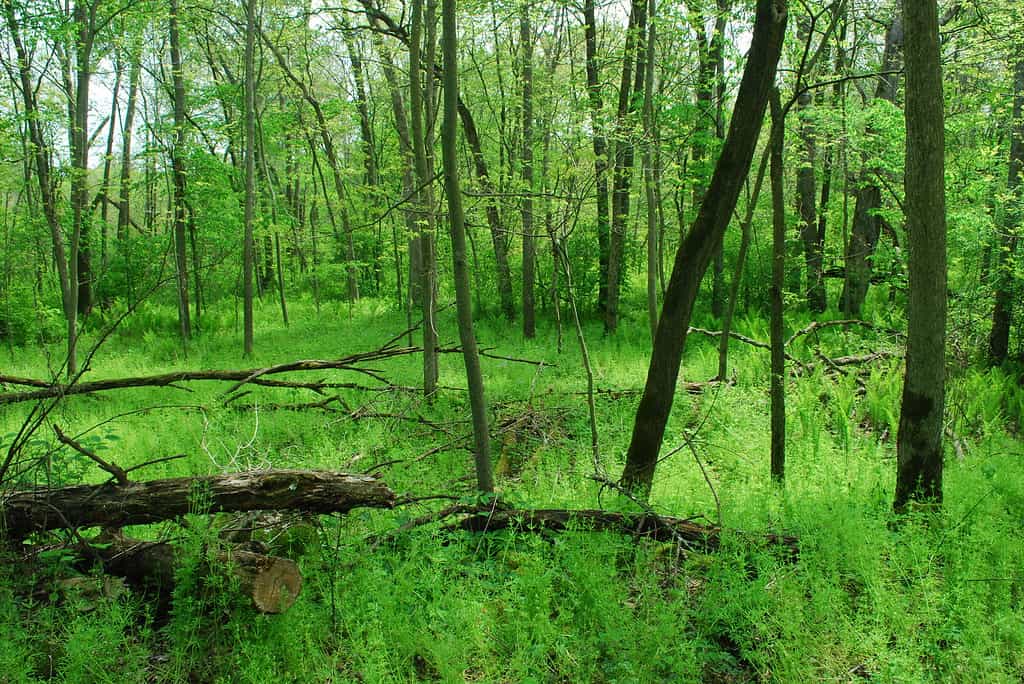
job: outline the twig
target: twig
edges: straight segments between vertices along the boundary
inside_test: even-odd
[[[52,426],[58,440],[96,463],[102,469],[112,475],[119,485],[127,485],[129,482],[127,476],[126,471],[115,464],[106,461],[84,446],[75,440],[65,435],[61,430],[58,425],[54,424]]]

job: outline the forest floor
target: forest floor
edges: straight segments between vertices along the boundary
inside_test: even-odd
[[[789,353],[813,366],[787,384],[787,474],[781,490],[769,482],[768,352],[734,340],[730,354],[732,383],[678,396],[651,498],[654,511],[723,526],[722,547],[709,555],[612,533],[452,532],[435,523],[418,526],[381,545],[372,538],[453,502],[434,499],[385,511],[362,509],[295,528],[269,543],[273,551],[300,563],[306,586],[290,612],[274,616],[256,614],[224,578],[199,572],[219,523],[204,517],[128,530],[134,537],[175,539],[186,551],[169,614],[129,590],[70,588],[57,559],[31,576],[10,562],[0,572],[0,682],[45,681],[88,682],[745,682],[749,681],[1018,682],[1024,678],[1024,390],[1001,371],[974,370],[951,359],[944,506],[941,513],[921,512],[895,525],[891,513],[901,372],[898,356],[836,373],[814,351],[833,357],[900,348],[883,332],[835,327],[794,340]],[[224,406],[222,383],[191,383],[188,389],[146,388],[67,398],[50,417],[69,435],[87,431],[90,447],[124,468],[170,454],[188,455],[138,472],[140,480],[274,467],[377,471],[393,490],[412,497],[450,495],[474,503],[468,403],[461,356],[448,353],[441,358],[441,392],[432,406],[411,392],[340,390],[330,409],[284,410],[278,405],[322,400],[306,390],[257,387]],[[501,355],[543,361],[539,366],[492,358],[483,359],[500,496],[519,507],[625,509],[630,505],[589,476],[618,477],[647,366],[650,343],[642,320],[624,322],[617,337],[605,338],[597,321],[585,325],[595,375],[601,463],[591,457],[585,378],[574,333],[566,327],[560,352],[553,323],[543,316],[535,341],[497,318],[478,321],[479,342]],[[375,348],[406,327],[405,317],[382,302],[365,301],[354,307],[293,302],[287,330],[269,302],[259,309],[255,359],[242,360],[240,327],[232,312],[208,315],[186,355],[176,340],[172,308],[149,307],[133,315],[93,357],[87,379],[139,375],[185,368],[247,368],[307,358],[329,359]],[[58,449],[48,426],[32,445],[49,465],[32,477],[57,483],[103,482],[107,475],[69,449]],[[5,374],[44,378],[60,356],[57,346],[0,350]],[[706,380],[717,372],[717,340],[692,334],[684,362],[684,380]],[[414,386],[420,382],[420,357],[409,355],[373,364],[392,384]],[[782,532],[799,537],[799,560],[761,543],[739,532]],[[6,446],[31,405],[0,407],[0,446]],[[738,316],[736,332],[766,341],[767,321]],[[440,314],[441,344],[456,345],[453,308]],[[324,371],[316,376],[375,385],[363,376]]]

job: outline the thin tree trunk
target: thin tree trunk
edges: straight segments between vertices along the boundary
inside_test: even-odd
[[[770,144],[771,169],[770,174],[773,225],[771,295],[770,344],[771,367],[770,372],[771,478],[780,485],[784,481],[786,420],[785,409],[784,296],[786,255],[786,225],[784,191],[783,149],[785,133],[785,113],[782,109],[778,87],[772,90],[770,102],[772,122]]]
[[[726,381],[730,334],[747,255],[751,239],[751,230],[754,216],[763,181],[770,157],[770,145],[764,152],[761,159],[753,188],[749,195],[746,211],[741,227],[741,239],[732,281],[730,285],[730,292],[722,322],[722,334],[719,341],[718,364],[717,380]]]
[[[113,148],[117,122],[118,118],[119,98],[124,68],[121,56],[117,55],[115,59],[115,81],[112,93],[106,147],[105,151],[101,185],[97,198],[100,205],[101,229],[100,257],[101,273],[105,273],[109,266],[108,243],[108,227],[107,222],[109,213],[108,208],[110,201],[110,185],[113,157]],[[101,302],[102,307],[105,302]]]
[[[188,341],[192,335],[189,307],[187,252],[186,251],[186,172],[184,163],[185,133],[185,95],[181,56],[178,16],[180,9],[179,0],[170,0],[169,25],[173,88],[174,142],[171,150],[173,174],[173,193],[174,217],[173,236],[175,251],[176,274],[179,320],[179,332],[183,341]]]
[[[646,200],[647,230],[647,303],[649,324],[652,344],[656,336],[658,311],[658,278],[659,224],[658,206],[654,168],[654,151],[656,143],[654,129],[653,89],[656,34],[655,14],[656,10],[656,0],[649,0],[648,11],[648,33],[646,46],[643,115],[645,139],[645,146],[643,162]]]
[[[256,101],[255,90],[255,37],[256,33],[255,4],[257,0],[245,0],[246,22],[244,61],[244,123],[245,127],[244,146],[244,183],[245,189],[244,212],[243,257],[243,354],[249,358],[254,352],[254,333],[253,290],[255,253],[254,236],[255,206]]]
[[[634,94],[642,92],[645,71],[642,47],[646,24],[646,0],[633,0],[627,33],[616,123],[616,138],[612,179],[611,214],[611,228],[609,245],[607,302],[605,312],[605,331],[610,334],[617,329],[620,292],[625,273],[625,248],[626,224],[630,209],[630,189],[635,157],[635,147],[632,140],[634,119],[638,104]]]
[[[515,317],[515,307],[505,234],[498,209],[494,186],[491,182],[478,131],[470,110],[461,97],[457,103],[466,140],[472,154],[475,171],[483,193],[487,196],[486,203],[486,215],[491,234],[497,269],[497,283],[502,312],[507,320],[512,321]]]
[[[139,80],[141,72],[141,45],[133,47],[132,52],[126,108],[123,123],[120,177],[119,184],[117,238],[119,244],[123,246],[127,236],[130,223],[130,201],[132,158],[132,143],[134,119]]]
[[[89,142],[88,117],[90,101],[91,66],[96,5],[88,4],[88,0],[76,0],[73,10],[75,51],[75,65],[74,98],[71,107],[71,152],[72,162],[71,185],[71,202],[73,226],[72,235],[72,283],[77,283],[76,311],[79,315],[86,316],[92,310],[92,287],[90,209],[88,194],[88,178]]]
[[[607,304],[608,286],[608,264],[610,237],[608,185],[607,181],[608,157],[607,141],[604,133],[603,112],[596,34],[596,16],[594,0],[584,0],[583,4],[588,101],[590,106],[590,123],[592,130],[592,143],[594,160],[599,272],[599,289],[597,307],[599,312],[604,313]]]
[[[530,17],[530,3],[524,1],[520,9],[520,34],[522,81],[522,149],[521,153],[523,194],[522,205],[522,247],[523,251],[522,274],[523,325],[524,337],[529,339],[535,337],[535,299],[534,295],[536,258],[533,213],[533,193],[534,187],[533,154],[533,38]]]
[[[494,489],[490,451],[488,421],[484,388],[472,318],[472,304],[466,254],[465,225],[460,184],[458,173],[456,122],[459,106],[459,94],[457,54],[458,40],[456,32],[456,0],[443,0],[442,7],[443,36],[442,43],[444,83],[444,115],[442,133],[443,163],[453,249],[453,264],[460,337],[466,370],[473,421],[477,486],[481,491],[490,492]]]
[[[423,381],[424,395],[430,400],[436,391],[439,371],[435,314],[436,279],[435,239],[436,221],[433,209],[433,179],[428,166],[427,145],[427,108],[424,102],[424,75],[427,81],[433,80],[433,73],[422,70],[423,5],[422,0],[413,0],[411,33],[409,46],[410,56],[410,105],[411,113],[413,158],[417,183],[416,202],[422,230],[418,231],[421,262],[420,267],[421,282],[420,287],[423,341]]]
[[[63,309],[67,326],[67,374],[69,378],[77,374],[77,288],[74,284],[77,280],[77,269],[73,280],[69,265],[78,257],[73,252],[68,259],[57,213],[57,203],[51,176],[49,149],[44,138],[39,109],[32,80],[30,56],[21,39],[20,27],[12,0],[4,0],[3,6],[7,27],[17,55],[19,83],[25,109],[25,113],[44,216],[50,233],[54,261],[56,265]]]

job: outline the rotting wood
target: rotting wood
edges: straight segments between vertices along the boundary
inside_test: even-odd
[[[98,564],[106,574],[124,578],[131,587],[157,595],[159,603],[169,601],[175,585],[176,573],[182,559],[181,550],[169,541],[145,541],[125,538],[118,535],[101,535],[100,537],[67,547],[34,548],[32,552],[61,550],[77,558],[74,562],[76,568],[87,570]],[[252,601],[253,607],[261,613],[278,614],[287,611],[294,603],[301,591],[303,582],[301,573],[296,563],[291,560],[228,544],[212,556],[238,580],[240,591]]]
[[[126,484],[79,485],[60,488],[19,491],[0,498],[0,524],[10,538],[19,539],[36,532],[65,528],[90,527],[119,527],[127,525],[148,524],[169,520],[191,513],[199,514],[259,510],[295,510],[313,513],[342,513],[358,507],[390,508],[395,504],[396,494],[375,476],[337,472],[280,469],[188,478],[176,478]]]
[[[469,516],[454,524],[449,528],[477,532],[486,532],[511,528],[522,530],[544,530],[560,532],[576,527],[582,530],[609,531],[667,542],[678,542],[693,550],[714,551],[720,547],[722,529],[716,526],[699,524],[689,519],[643,513],[637,514],[613,512],[595,509],[568,510],[562,509],[510,510],[499,509]],[[770,533],[762,535],[734,532],[755,541],[760,540],[768,545],[781,547],[795,560],[799,553],[798,539],[793,536]]]

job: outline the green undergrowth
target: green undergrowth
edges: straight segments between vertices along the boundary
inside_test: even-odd
[[[787,383],[787,485],[780,491],[768,479],[767,353],[737,341],[730,346],[730,383],[677,397],[657,475],[651,502],[657,512],[725,525],[721,549],[709,554],[585,529],[559,534],[507,531],[478,535],[426,524],[382,543],[377,536],[447,503],[435,501],[319,519],[308,531],[272,541],[272,550],[299,563],[306,585],[293,609],[280,616],[258,615],[242,601],[231,577],[214,562],[219,521],[190,515],[188,528],[173,524],[128,529],[132,537],[174,539],[182,555],[170,606],[97,578],[70,584],[58,557],[27,566],[11,556],[0,571],[0,682],[47,681],[88,682],[751,682],[755,681],[1014,682],[1024,679],[1024,450],[1019,439],[1024,393],[1011,373],[951,366],[944,508],[894,523],[890,511],[902,376],[898,357],[880,359],[836,377],[818,358],[900,350],[885,331],[836,328],[801,337],[789,349],[807,367]],[[432,405],[404,391],[339,390],[330,411],[281,407],[324,399],[301,389],[252,388],[225,404],[224,383],[191,383],[189,389],[147,388],[68,398],[49,420],[123,468],[165,456],[187,454],[132,474],[146,479],[272,467],[378,471],[394,491],[416,497],[445,494],[473,501],[468,412],[461,356],[447,353],[441,359],[441,393]],[[647,367],[649,342],[639,317],[614,338],[604,338],[598,321],[585,323],[596,384],[601,456],[592,462],[583,370],[574,332],[566,327],[560,352],[551,318],[542,316],[537,339],[528,341],[499,319],[478,322],[479,341],[500,355],[542,361],[542,366],[484,358],[500,494],[523,507],[627,507],[588,475],[618,476]],[[269,303],[258,309],[257,356],[242,360],[240,331],[231,310],[207,316],[187,351],[174,338],[174,310],[152,307],[132,315],[91,360],[87,379],[157,373],[179,368],[255,368],[302,358],[332,358],[374,348],[405,327],[405,319],[383,303],[366,301],[353,308],[293,302],[287,330]],[[47,466],[22,473],[19,484],[103,482],[107,474],[55,442],[45,426],[25,452]],[[59,346],[3,350],[5,373],[35,378],[58,372]],[[717,340],[692,335],[683,364],[686,381],[708,380],[717,371]],[[409,355],[372,364],[395,386],[419,383],[419,358]],[[8,444],[30,405],[0,408],[0,443]],[[799,537],[799,560],[761,541],[766,531]],[[754,339],[767,340],[767,322],[738,314],[735,330]],[[458,344],[453,309],[438,321],[444,347]],[[373,387],[380,383],[363,375],[323,374]],[[96,340],[101,326],[95,322],[83,345]],[[790,333],[810,323],[794,315]],[[694,325],[718,329],[710,317]]]

